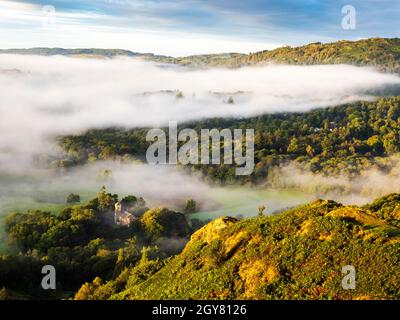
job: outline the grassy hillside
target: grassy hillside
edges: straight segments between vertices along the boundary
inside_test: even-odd
[[[319,200],[272,217],[261,217],[239,221],[228,217],[215,220],[194,233],[182,253],[167,261],[151,260],[143,261],[133,269],[125,269],[116,279],[105,284],[97,277],[93,283],[86,283],[76,295],[76,299],[342,299],[389,299],[400,298],[400,231],[398,227],[400,207],[400,195],[392,194],[364,207],[346,206],[330,201]],[[353,265],[356,270],[356,290],[343,290],[341,283],[343,276],[341,270],[344,265]]]

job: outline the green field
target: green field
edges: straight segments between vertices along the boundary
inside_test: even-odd
[[[274,190],[262,188],[226,187],[228,188],[217,188],[209,195],[211,200],[215,203],[215,209],[201,211],[191,215],[192,218],[196,218],[201,220],[214,219],[223,216],[235,216],[239,215],[246,217],[256,216],[258,213],[258,209],[261,205],[266,207],[265,214],[270,214],[276,211],[306,203],[313,200],[313,196],[298,191],[280,190]]]
[[[57,215],[66,205],[66,196],[72,192],[79,194],[83,203],[95,197],[103,182],[88,181],[77,183],[73,177],[57,176],[46,177],[40,176],[20,176],[2,175],[1,179],[0,192],[0,253],[6,249],[3,224],[5,217],[12,212],[25,212],[29,210],[38,210],[49,211]],[[297,191],[277,190],[271,190],[259,188],[233,187],[209,187],[200,204],[200,212],[190,216],[201,220],[213,219],[222,216],[234,216],[241,215],[245,217],[257,215],[258,207],[263,205],[267,207],[264,213],[269,214],[275,211],[305,203],[314,200],[312,196]],[[162,204],[176,210],[182,210],[178,204],[184,203],[184,199],[174,198],[157,201],[159,199],[149,199],[145,197],[149,204]],[[111,192],[118,193],[120,197],[129,194],[129,190],[116,184],[109,188]]]

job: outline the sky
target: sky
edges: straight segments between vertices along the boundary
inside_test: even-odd
[[[398,18],[400,14],[400,0],[232,0],[227,1],[217,0],[48,0],[24,1],[0,0],[0,48],[52,47],[79,48],[95,47],[100,48],[116,48],[174,56],[211,53],[234,52],[246,53],[289,45],[293,46],[316,42],[330,42],[343,39],[355,40],[372,37],[398,37],[400,29]],[[344,29],[341,23],[346,14],[341,11],[346,4],[355,8],[355,29]]]

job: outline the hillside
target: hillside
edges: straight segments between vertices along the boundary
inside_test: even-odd
[[[221,55],[208,55],[180,58],[176,58],[173,62],[196,67],[200,66],[207,67],[224,67],[235,68],[247,66],[273,63],[294,65],[347,64],[361,66],[370,66],[375,67],[382,71],[400,73],[400,39],[372,38],[358,41],[341,41],[323,44],[321,43],[312,43],[304,46],[294,47],[289,46],[242,55],[237,54]]]
[[[104,58],[110,58],[118,56],[139,57],[147,59],[154,59],[169,58],[164,56],[157,56],[153,54],[149,53],[139,53],[121,49],[104,49],[90,48],[74,49],[38,47],[37,48],[17,49],[0,49],[0,54],[13,54],[28,55],[51,56],[60,55],[64,56],[79,57]]]
[[[284,47],[269,51],[264,51],[250,54],[240,58],[236,62],[239,66],[246,65],[251,65],[268,62],[272,62],[286,64],[308,65],[319,64],[347,64],[363,66],[371,66],[378,67],[380,70],[390,72],[400,72],[400,39],[371,38],[370,39],[355,41],[340,41],[326,44],[318,43],[313,43],[305,46],[297,47]]]
[[[400,298],[400,284],[398,280],[400,276],[400,229],[394,226],[398,222],[400,206],[399,195],[392,194],[364,207],[346,206],[331,201],[321,200],[299,207],[271,217],[259,217],[240,221],[226,217],[215,220],[194,233],[182,253],[167,261],[153,260],[143,261],[133,269],[125,269],[115,280],[105,283],[99,278],[82,286],[75,298],[80,299],[391,299]],[[357,274],[355,290],[343,290],[341,283],[343,276],[341,270],[344,265],[354,265]]]
[[[340,41],[332,43],[314,43],[298,47],[283,47],[272,50],[267,50],[248,54],[230,53],[199,55],[184,57],[170,57],[148,53],[140,53],[119,49],[73,49],[51,48],[13,49],[0,50],[0,53],[46,55],[44,56],[57,55],[95,57],[104,57],[108,58],[118,56],[140,57],[152,61],[176,64],[194,67],[224,67],[235,68],[245,66],[272,63],[304,65],[323,64],[347,64],[363,66],[373,66],[385,72],[400,72],[400,38],[389,39],[385,38],[372,38],[356,41]]]

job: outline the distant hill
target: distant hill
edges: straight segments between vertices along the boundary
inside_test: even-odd
[[[177,64],[185,66],[205,68],[203,67],[232,67],[237,66],[236,62],[243,58],[247,56],[246,54],[234,53],[223,53],[221,54],[216,54],[196,55],[184,57],[172,58],[161,58],[160,61],[164,62]]]
[[[76,298],[93,299],[308,299],[400,299],[400,194],[391,194],[364,207],[346,206],[327,200],[319,200],[274,216],[253,218],[240,221],[227,217],[214,220],[193,234],[190,241],[179,255],[167,261],[151,260],[145,261],[131,269],[127,269],[114,280],[104,284],[98,277],[90,284],[85,284],[77,294]],[[347,290],[342,287],[342,266],[353,265],[356,271],[356,286],[354,290]]]
[[[98,49],[94,48],[82,49],[47,48],[41,48],[16,49],[0,49],[0,54],[12,54],[29,55],[50,56],[54,56],[58,55],[74,57],[99,58],[112,58],[118,56],[136,57],[151,61],[191,66],[192,67],[200,67],[223,66],[228,61],[246,56],[245,54],[233,53],[212,54],[202,55],[196,55],[178,58],[150,53],[141,53],[120,49]]]
[[[138,53],[127,50],[115,49],[73,49],[51,48],[13,49],[0,50],[0,53],[24,54],[47,55],[58,55],[96,57],[104,57],[108,58],[118,56],[140,57],[148,60],[166,63],[170,63],[200,68],[211,67],[222,67],[235,68],[245,66],[273,63],[301,65],[330,64],[348,64],[362,66],[372,66],[376,67],[382,71],[400,73],[400,38],[389,39],[385,38],[372,38],[358,41],[340,41],[326,44],[318,43],[314,43],[298,47],[283,47],[273,50],[262,51],[248,54],[230,53],[198,55],[177,58],[147,53]]]
[[[17,49],[0,49],[0,54],[14,54],[29,55],[52,56],[59,55],[66,56],[99,57],[110,58],[118,56],[139,57],[153,59],[165,59],[169,57],[163,56],[157,56],[151,53],[139,53],[121,49],[98,49],[94,48],[82,49],[75,49],[53,48],[44,48],[37,47],[39,48]]]

